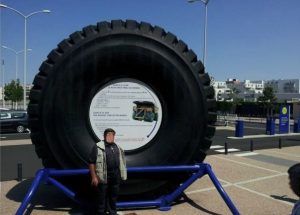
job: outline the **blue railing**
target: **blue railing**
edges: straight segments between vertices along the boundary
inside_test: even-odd
[[[203,176],[207,174],[210,178],[214,185],[225,202],[231,211],[233,215],[238,215],[240,214],[228,195],[227,194],[218,180],[212,169],[210,165],[205,163],[201,163],[193,165],[169,166],[156,166],[134,167],[129,167],[127,171],[131,173],[137,172],[141,173],[146,172],[194,172],[191,176],[175,190],[169,194],[162,196],[159,198],[154,200],[142,201],[118,202],[117,205],[118,208],[126,208],[151,207],[157,207],[163,211],[170,210],[172,202],[183,193],[184,190],[188,187],[195,181]],[[23,215],[26,209],[38,187],[41,182],[46,182],[52,184],[57,187],[66,195],[73,200],[79,203],[75,197],[75,193],[53,178],[53,176],[59,176],[82,175],[89,174],[89,169],[70,169],[66,170],[46,169],[41,169],[37,171],[34,181],[16,213],[16,215]]]

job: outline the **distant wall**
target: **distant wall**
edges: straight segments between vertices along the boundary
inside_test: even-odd
[[[293,118],[295,119],[300,118],[300,103],[293,103]]]

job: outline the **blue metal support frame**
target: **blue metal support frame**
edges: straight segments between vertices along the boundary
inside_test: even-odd
[[[169,194],[159,197],[158,199],[145,201],[117,202],[117,208],[125,208],[152,207],[158,207],[162,211],[166,211],[171,209],[171,205],[174,200],[182,194],[184,190],[188,187],[195,181],[208,173],[208,175],[221,196],[231,211],[235,215],[239,215],[239,212],[227,194],[218,180],[212,169],[210,165],[205,163],[202,163],[193,165],[169,166],[156,166],[134,167],[129,167],[127,171],[132,173],[137,172],[194,172],[191,176],[175,190]],[[41,182],[46,182],[52,184],[60,189],[65,194],[70,198],[78,203],[80,203],[75,197],[75,193],[50,176],[60,176],[81,175],[88,174],[90,170],[86,169],[71,169],[67,170],[45,169],[41,169],[37,171],[37,172],[34,180],[29,190],[17,211],[15,215],[23,215],[34,194],[38,188]]]

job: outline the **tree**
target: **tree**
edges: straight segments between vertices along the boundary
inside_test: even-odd
[[[235,87],[234,86],[231,90],[230,94],[228,94],[229,99],[233,100],[232,101],[231,110],[232,113],[236,113],[237,107],[241,105],[242,105],[243,101],[243,99],[239,98],[239,93],[240,95],[241,91]]]
[[[5,85],[4,90],[4,98],[6,101],[10,101],[12,102],[12,106],[14,106],[14,102],[15,103],[22,100],[23,90],[22,86],[20,86],[20,83],[18,79],[15,81],[16,80],[12,80],[10,84]]]
[[[277,100],[276,96],[275,96],[273,88],[269,86],[266,86],[263,91],[263,95],[258,98],[258,102],[264,103],[263,104],[264,107],[267,111],[267,116],[273,115],[273,112],[274,106]]]
[[[241,93],[240,90],[235,87],[234,86],[231,90],[230,94],[228,95],[231,100],[232,98],[232,101],[237,104],[238,104],[242,102],[242,99],[237,96]]]

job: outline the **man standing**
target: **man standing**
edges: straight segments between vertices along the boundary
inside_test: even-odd
[[[293,192],[299,197],[300,197],[300,163],[298,163],[292,166],[288,169],[288,173],[290,182],[290,186]],[[292,210],[292,211],[291,215],[300,215],[300,200],[298,201],[297,201]]]
[[[127,173],[125,157],[124,151],[114,142],[115,136],[115,130],[109,128],[104,131],[104,141],[97,142],[93,150],[90,158],[89,167],[91,178],[91,184],[95,189],[95,193],[94,211],[90,214],[95,214],[104,215],[104,214],[117,215],[116,204],[117,199],[119,191],[120,180],[127,180]]]

